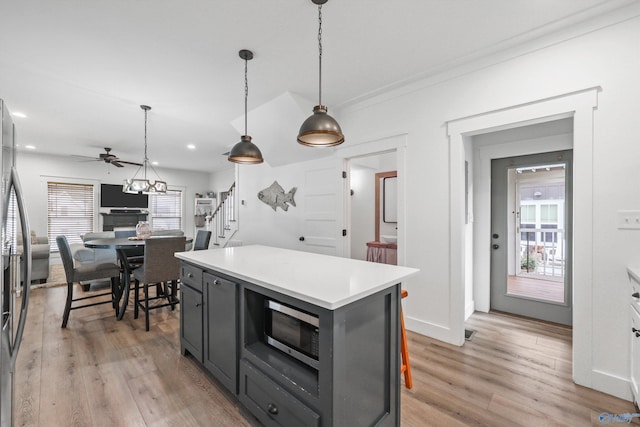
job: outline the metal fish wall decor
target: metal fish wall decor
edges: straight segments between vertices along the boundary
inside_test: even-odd
[[[296,205],[294,197],[297,188],[293,187],[288,193],[285,193],[283,187],[275,180],[269,187],[260,191],[257,196],[261,201],[272,207],[275,212],[277,207],[279,207],[285,211],[288,211],[289,204],[295,207]]]

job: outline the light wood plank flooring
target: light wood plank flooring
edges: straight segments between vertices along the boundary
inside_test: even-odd
[[[20,350],[16,377],[15,426],[254,426],[258,423],[193,362],[192,358],[180,356],[178,311],[157,310],[151,314],[151,332],[144,332],[144,318],[134,320],[131,309],[119,323],[106,305],[72,312],[67,330],[59,328],[66,289],[58,287],[33,290],[23,345]],[[466,326],[477,331],[472,340],[460,348],[409,332],[409,347],[414,385],[412,390],[402,389],[402,426],[541,426],[570,426],[599,425],[598,416],[603,411],[618,413],[636,413],[632,403],[578,386],[571,382],[571,332],[569,328],[498,314],[474,314]]]
[[[507,293],[512,295],[523,296],[543,300],[562,303],[564,301],[564,282],[560,281],[544,280],[546,279],[521,276],[509,275],[507,279]]]

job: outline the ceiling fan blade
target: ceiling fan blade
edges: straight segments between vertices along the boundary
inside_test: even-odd
[[[94,157],[85,156],[77,155],[71,155],[71,157],[75,158],[76,161],[81,162],[99,161],[103,161],[103,159],[98,159]]]
[[[123,165],[117,160],[113,160],[109,162],[107,162],[117,167],[124,167],[124,165]]]
[[[142,164],[141,163],[131,162],[126,161],[118,160],[119,163],[127,164],[137,166],[142,166]]]

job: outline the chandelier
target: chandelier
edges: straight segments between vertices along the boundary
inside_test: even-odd
[[[123,185],[123,192],[135,194],[152,194],[167,193],[167,183],[159,179],[151,183],[147,176],[147,167],[151,168],[158,178],[159,178],[159,175],[150,163],[147,154],[147,115],[151,107],[146,105],[141,105],[140,107],[144,112],[145,121],[144,134],[144,159],[142,164],[131,179],[125,179]],[[144,173],[144,178],[136,178],[136,177],[142,168]]]

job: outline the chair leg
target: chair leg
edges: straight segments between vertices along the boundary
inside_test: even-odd
[[[68,282],[67,296],[64,310],[63,315],[63,319],[62,323],[61,328],[66,328],[71,308],[71,306],[73,298],[73,282]]]
[[[90,289],[90,283],[86,283],[88,284],[81,284],[81,286],[84,292],[88,292]]]
[[[171,303],[171,310],[173,311],[175,310],[176,300],[175,295],[176,295],[175,291],[176,287],[176,281],[173,280],[171,281],[166,282],[168,288],[170,285],[170,293],[168,289],[167,288],[167,293],[166,291],[168,301]]]
[[[148,289],[149,285],[146,283],[144,283],[144,287],[145,305],[144,312],[145,310],[145,323],[146,331],[149,331],[149,298]]]
[[[139,314],[139,280],[136,279],[134,283],[134,319],[137,319]]]
[[[405,385],[408,389],[412,389],[412,379],[411,372],[408,349],[404,317],[402,309],[400,314],[401,320],[401,358],[402,362],[401,369],[401,373],[404,373]],[[405,298],[408,294],[407,290],[402,290],[402,298]]]
[[[117,295],[117,290],[119,287],[119,277],[112,277],[110,278],[111,284],[111,292],[112,306],[116,311],[117,313],[117,300],[116,293]]]

